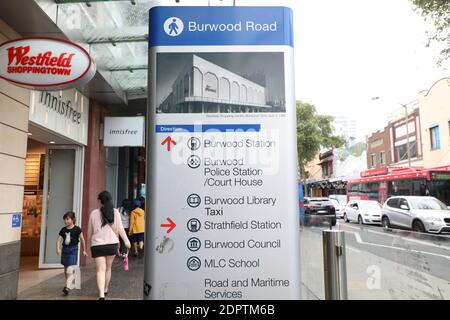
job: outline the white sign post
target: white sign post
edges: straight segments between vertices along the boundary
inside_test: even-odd
[[[300,271],[296,134],[296,113],[294,91],[292,23],[292,11],[282,7],[155,7],[150,12],[150,68],[149,78],[150,96],[148,108],[149,122],[147,215],[144,299],[300,299]]]

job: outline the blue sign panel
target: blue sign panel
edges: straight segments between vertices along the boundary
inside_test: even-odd
[[[261,132],[261,124],[212,124],[210,125],[157,125],[155,129],[157,133],[187,132],[195,133],[196,132],[249,132]]]
[[[150,47],[161,46],[194,46],[203,45],[207,46],[222,45],[280,45],[293,46],[292,22],[293,18],[291,9],[286,7],[155,7],[150,10]]]
[[[19,228],[21,227],[22,215],[21,213],[16,213],[18,214],[13,214],[12,217],[12,228]]]

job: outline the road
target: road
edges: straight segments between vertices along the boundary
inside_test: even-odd
[[[389,230],[385,230],[379,226],[353,224],[339,221],[338,228],[346,232],[346,243],[350,250],[365,251],[395,262],[429,274],[450,282],[450,236],[446,235],[422,234],[410,231],[395,229]]]
[[[350,299],[450,299],[450,235],[444,235],[422,234],[410,231],[397,229],[385,230],[380,226],[366,225],[359,225],[355,223],[346,223],[339,219],[337,225],[332,228],[345,231],[349,293]],[[302,276],[305,285],[319,298],[323,298],[323,280],[319,275],[323,274],[322,245],[322,230],[330,229],[327,224],[301,228],[302,270]],[[377,271],[380,279],[377,289],[372,289],[372,284],[376,282]]]

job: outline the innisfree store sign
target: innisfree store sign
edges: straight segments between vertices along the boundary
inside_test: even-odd
[[[32,91],[30,105],[30,122],[46,130],[54,132],[79,144],[83,145],[87,145],[88,122],[89,106],[89,100],[78,91],[74,89],[60,91]]]

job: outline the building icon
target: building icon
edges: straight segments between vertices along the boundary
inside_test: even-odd
[[[201,241],[197,238],[190,238],[187,243],[187,246],[190,251],[194,252],[198,251],[201,247]]]
[[[192,257],[188,259],[187,264],[188,269],[192,271],[196,271],[199,270],[201,266],[201,262],[199,258],[197,257]]]

